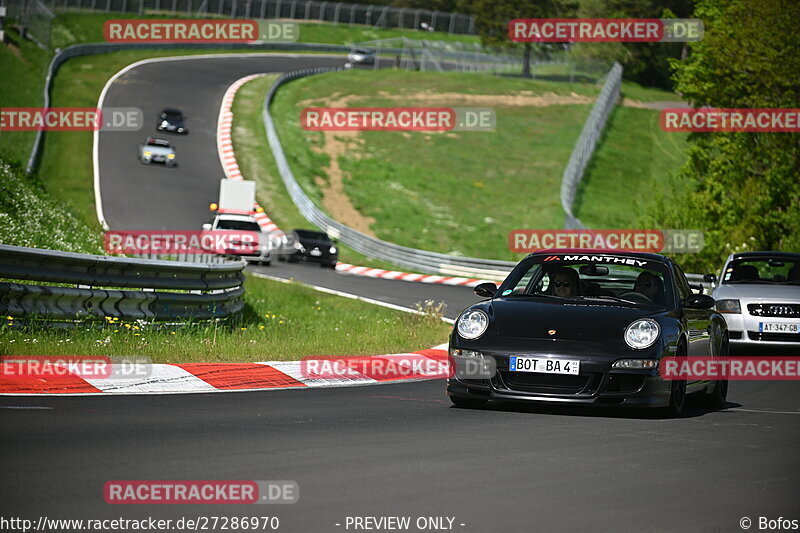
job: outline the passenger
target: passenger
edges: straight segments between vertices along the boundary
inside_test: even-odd
[[[645,271],[638,276],[634,286],[634,291],[646,296],[655,303],[663,303],[663,283],[660,277],[650,272]]]
[[[567,267],[561,267],[551,275],[551,284],[553,288],[553,294],[560,297],[573,297],[580,295],[580,280],[578,274],[574,269]]]

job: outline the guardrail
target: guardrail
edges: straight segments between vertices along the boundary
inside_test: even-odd
[[[355,250],[368,256],[382,259],[409,268],[423,272],[451,276],[480,277],[496,280],[503,279],[516,263],[515,262],[459,257],[406,247],[384,241],[361,233],[331,218],[319,209],[305,193],[297,182],[289,165],[279,139],[269,108],[276,92],[282,84],[310,75],[343,70],[339,68],[320,67],[295,71],[283,74],[272,85],[264,101],[263,117],[268,141],[282,179],[292,200],[306,219],[333,237],[337,238]]]
[[[619,98],[622,79],[623,67],[616,61],[607,74],[605,83],[576,143],[562,177],[561,196],[561,201],[565,216],[564,229],[585,229],[585,227],[572,211],[574,199],[586,168],[592,157],[596,145],[603,132],[608,116],[614,108]]]
[[[158,320],[223,318],[239,312],[243,307],[244,261],[240,259],[219,263],[191,263],[93,255],[12,246],[0,245],[0,278],[11,280],[37,281],[63,285],[33,285],[11,282],[0,282],[0,313],[17,317],[43,317],[63,320],[109,316],[130,319]]]

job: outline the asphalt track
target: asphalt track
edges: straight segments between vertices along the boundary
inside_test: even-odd
[[[741,531],[739,520],[747,515],[757,531],[758,517],[800,519],[800,388],[793,382],[732,382],[727,409],[709,413],[694,403],[687,419],[663,420],[624,411],[535,407],[501,404],[475,411],[450,408],[441,381],[338,389],[166,396],[57,398],[0,398],[0,499],[3,517],[118,518],[278,515],[282,531],[344,531],[347,516],[412,516],[454,516],[454,531]],[[195,229],[207,218],[207,201],[214,198],[221,171],[213,138],[219,102],[228,84],[245,75],[336,61],[306,56],[300,59],[197,60],[150,65],[129,73],[111,88],[107,105],[145,107],[145,114],[165,106],[180,106],[189,116],[190,136],[175,138],[182,164],[176,169],[148,168],[136,162],[136,146],[145,134],[101,134],[103,205],[112,229]],[[103,502],[102,484],[113,479],[169,479],[296,480],[300,488],[300,503],[283,506],[114,506]],[[255,270],[406,306],[427,298],[447,301],[449,317],[475,299],[468,289],[354,277],[309,265],[275,264]]]

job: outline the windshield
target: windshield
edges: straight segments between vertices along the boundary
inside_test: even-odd
[[[739,283],[744,284],[753,283],[793,285],[800,285],[800,257],[795,258],[773,257],[755,257],[731,261],[723,274],[722,283],[731,284]]]
[[[665,307],[673,298],[668,269],[664,263],[626,256],[612,256],[563,255],[559,256],[536,256],[523,261],[510,275],[501,287],[501,296],[506,297],[550,297],[564,301],[577,300],[620,305],[650,306]]]
[[[305,230],[297,230],[296,232],[298,237],[301,239],[314,240],[329,241],[328,236],[324,233]]]
[[[219,220],[217,225],[217,229],[222,230],[229,230],[250,231],[259,232],[260,228],[256,222],[251,221],[229,220]]]

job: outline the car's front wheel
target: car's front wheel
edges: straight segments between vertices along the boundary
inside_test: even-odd
[[[687,399],[687,384],[686,380],[672,380],[671,384],[669,405],[663,409],[663,416],[670,418],[679,418],[683,416]],[[678,350],[677,357],[682,358],[686,357],[686,351],[685,346],[681,345]]]
[[[716,380],[714,384],[714,388],[712,392],[705,395],[705,402],[709,407],[716,408],[721,408],[725,406],[727,402],[727,395],[729,386],[729,382],[726,378],[725,380]],[[720,351],[720,357],[727,358],[729,351],[729,343],[727,335],[723,339]]]
[[[463,408],[467,408],[474,409],[483,407],[488,401],[484,399],[469,398],[457,397],[450,396],[450,400],[455,407]]]

